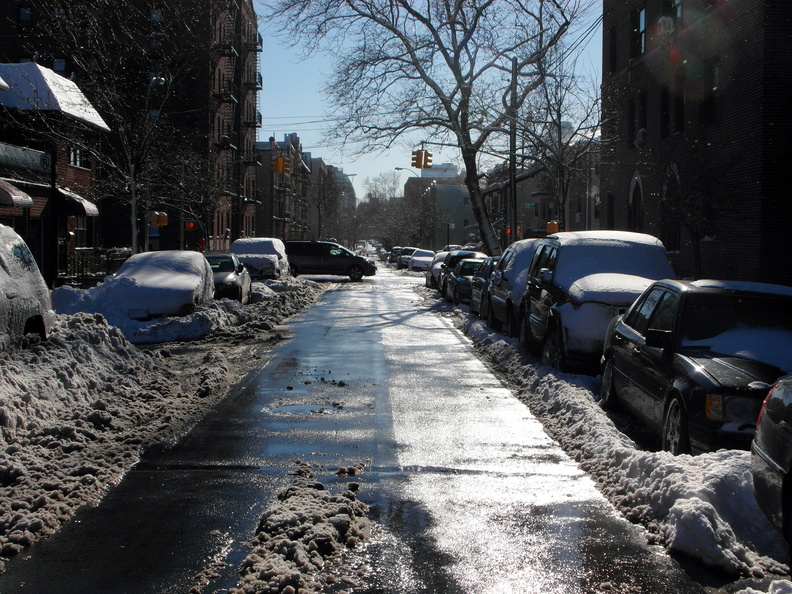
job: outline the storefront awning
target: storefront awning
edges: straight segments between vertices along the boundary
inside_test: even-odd
[[[92,203],[81,196],[67,189],[61,188],[57,188],[59,195],[63,197],[65,201],[65,209],[67,214],[81,216],[99,216],[99,211],[95,204]]]
[[[33,207],[33,201],[30,196],[6,180],[0,178],[0,205],[27,208]]]

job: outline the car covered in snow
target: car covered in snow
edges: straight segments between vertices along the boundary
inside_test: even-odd
[[[26,243],[11,227],[0,224],[0,350],[4,349],[20,338],[28,334],[36,334],[45,340],[55,322],[55,314],[52,308],[50,292]]]
[[[138,253],[133,255],[123,263],[116,274],[106,280],[104,290],[105,294],[110,291],[117,306],[123,310],[130,319],[145,320],[158,317],[187,315],[194,312],[196,308],[212,300],[214,293],[214,281],[211,266],[202,253],[196,251],[176,250],[167,250]]]
[[[211,266],[215,290],[214,299],[227,298],[238,301],[243,304],[247,304],[250,299],[252,283],[250,274],[235,254],[231,253],[204,253],[205,257]]]
[[[792,288],[766,284],[711,280],[687,281],[664,280],[651,285],[627,312],[612,322],[606,337],[602,358],[603,369],[601,400],[606,408],[624,407],[662,438],[663,448],[673,453],[697,453],[725,448],[748,449],[754,436],[758,413],[771,385],[780,377],[792,372]]]
[[[525,294],[521,302],[519,324],[521,342],[531,350],[539,349],[541,362],[561,370],[569,368],[597,369],[609,323],[615,317],[626,310],[653,281],[676,277],[662,242],[651,235],[620,231],[583,231],[558,233],[540,239],[528,271]]]
[[[248,270],[253,280],[272,279],[277,279],[288,275],[290,267],[284,242],[280,239],[255,237],[256,238],[242,238],[234,240],[228,249],[229,253],[236,254],[239,259]]]
[[[459,262],[464,259],[475,259],[482,260],[487,257],[487,254],[472,250],[454,250],[447,253],[439,267],[435,281],[435,287],[439,290],[442,295],[446,295],[446,283],[447,277],[454,269]]]
[[[435,256],[435,252],[430,250],[416,249],[411,256],[407,268],[411,271],[424,271],[428,270]]]
[[[397,264],[396,269],[404,269],[408,268],[410,259],[412,255],[418,248],[410,246],[406,247],[402,247],[400,252],[399,257],[396,263]]]
[[[478,269],[476,270],[472,279],[470,305],[470,312],[474,314],[485,315],[486,312],[482,312],[482,304],[485,300],[491,275],[498,263],[500,258],[499,256],[489,256],[482,261]]]
[[[539,241],[538,237],[516,241],[506,248],[490,278],[481,311],[489,326],[495,329],[503,327],[508,336],[513,337],[519,335],[519,313],[522,299],[526,289],[526,281],[529,267]]]
[[[444,251],[438,251],[435,255],[425,273],[425,286],[429,288],[437,288],[437,281],[441,268],[446,256],[450,252]]]

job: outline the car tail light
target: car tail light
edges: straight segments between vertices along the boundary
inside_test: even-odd
[[[760,423],[768,402],[772,396],[772,395],[778,384],[777,382],[771,389],[765,399],[760,409],[757,419],[756,425],[758,427]]]

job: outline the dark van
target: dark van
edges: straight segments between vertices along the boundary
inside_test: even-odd
[[[371,276],[376,274],[376,266],[372,261],[357,255],[342,246],[332,242],[314,241],[286,241],[285,245],[292,275],[296,277],[300,274],[337,275],[347,276],[354,281],[359,281],[364,276]]]

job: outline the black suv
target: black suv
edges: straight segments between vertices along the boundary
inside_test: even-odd
[[[339,275],[347,276],[354,281],[359,281],[364,276],[371,276],[376,274],[376,266],[372,261],[357,255],[342,246],[332,242],[312,241],[285,241],[285,245],[292,275],[296,277],[300,274]]]

